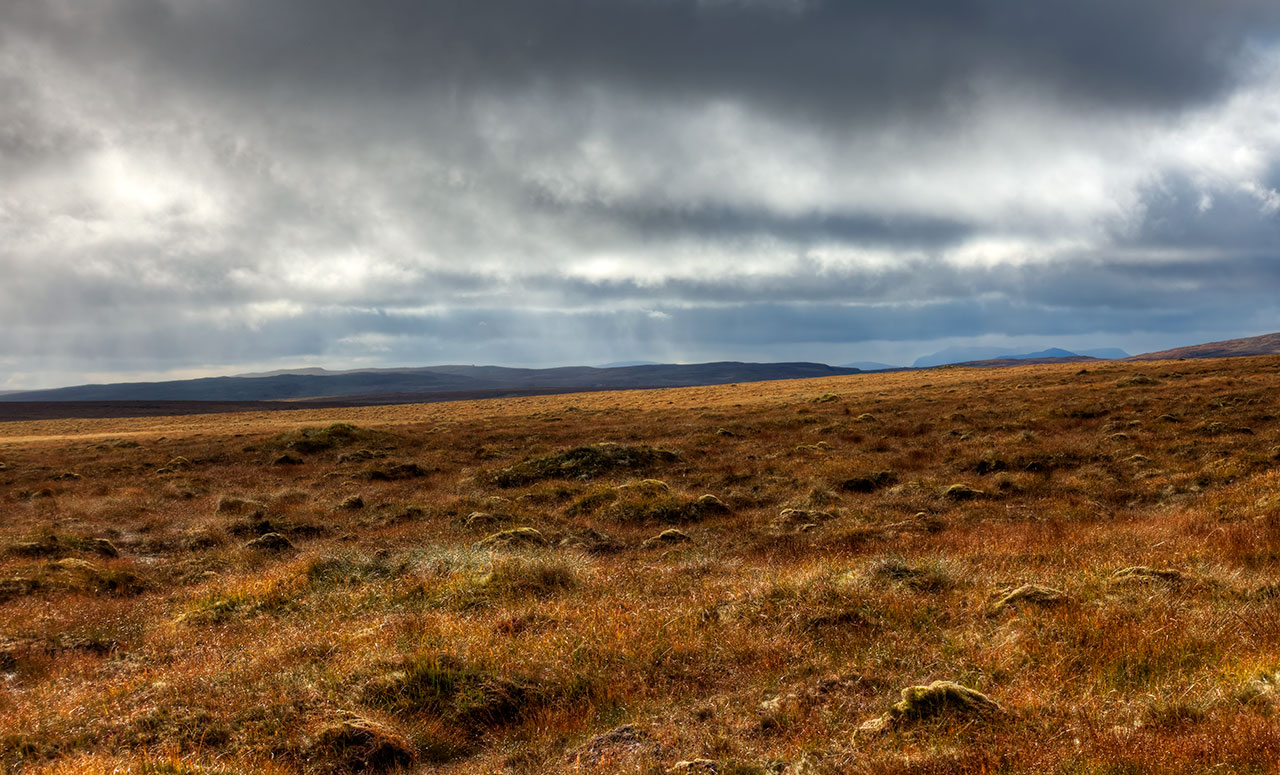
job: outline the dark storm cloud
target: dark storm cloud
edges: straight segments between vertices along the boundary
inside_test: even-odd
[[[294,0],[172,4],[161,0],[125,0],[52,12],[41,0],[18,0],[6,19],[27,34],[44,37],[87,64],[133,60],[179,68],[203,83],[258,93],[306,96],[308,89],[407,97],[427,91],[466,93],[477,88],[521,89],[541,84],[597,82],[639,93],[694,100],[734,98],[836,118],[932,105],[976,75],[1018,76],[1067,96],[1095,102],[1166,107],[1214,97],[1232,78],[1236,56],[1250,37],[1271,34],[1280,10],[1267,0],[1155,0],[1019,3],[1000,0],[932,0],[925,2],[694,2],[687,0],[383,0],[355,4],[338,0]]]
[[[1280,172],[1280,6],[1270,0],[822,2],[818,0],[302,0],[191,2],[172,0],[9,0],[0,9],[0,364],[16,375],[0,385],[30,383],[24,373],[141,371],[321,358],[333,366],[454,360],[535,363],[611,360],[638,352],[713,357],[726,350],[783,359],[794,344],[1161,332],[1274,330]]]

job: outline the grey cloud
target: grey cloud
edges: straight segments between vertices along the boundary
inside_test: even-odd
[[[886,245],[902,248],[928,248],[957,243],[974,233],[974,225],[950,218],[926,218],[909,215],[886,217],[867,214],[809,213],[788,216],[759,209],[734,208],[723,206],[680,208],[667,203],[637,204],[622,206],[590,202],[583,205],[566,208],[573,217],[583,219],[604,219],[643,238],[683,235],[719,239],[744,239],[771,237],[792,243],[809,244],[825,241],[835,241],[875,246]],[[544,206],[554,212],[562,212],[566,206],[550,197],[534,197],[535,204]]]
[[[1273,214],[1264,213],[1257,198],[1241,191],[1222,191],[1209,195],[1185,176],[1171,175],[1162,178],[1146,189],[1144,200],[1145,215],[1133,233],[1116,235],[1118,244],[1190,250],[1194,249],[1238,253],[1242,251],[1261,254],[1274,254],[1275,245],[1280,244],[1280,219]],[[1264,178],[1263,186],[1273,188],[1280,183],[1280,175],[1274,172]]]
[[[57,12],[37,0],[18,0],[7,20],[89,60],[115,62],[137,58],[141,65],[183,69],[192,79],[293,99],[313,91],[409,98],[427,91],[447,95],[485,87],[511,91],[538,85],[601,82],[618,88],[694,100],[712,97],[757,101],[814,115],[913,111],[965,87],[968,79],[994,72],[1023,76],[1069,96],[1097,102],[1166,107],[1213,96],[1232,78],[1243,43],[1272,29],[1280,10],[1264,0],[1158,0],[1015,3],[992,0],[918,0],[914,2],[812,2],[793,8],[751,3],[698,3],[685,0],[384,0],[355,4],[333,0],[173,4],[157,0],[122,0]]]

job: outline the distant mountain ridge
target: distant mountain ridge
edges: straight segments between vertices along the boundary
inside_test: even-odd
[[[448,365],[418,368],[378,369],[336,372],[313,369],[266,373],[262,376],[216,377],[173,381],[87,385],[0,395],[0,402],[73,401],[270,401],[377,395],[506,390],[543,390],[553,388],[611,389],[677,387],[859,374],[860,370],[803,362],[765,364],[732,362],[681,365],[663,364],[605,368],[569,367],[542,369],[523,369],[493,366]]]
[[[1070,351],[1055,347],[1027,354],[1006,348],[952,347],[918,359],[912,367],[898,367],[876,362],[863,362],[837,367],[811,362],[764,363],[720,362],[697,364],[664,364],[642,363],[536,369],[465,365],[364,369],[337,371],[312,366],[221,377],[166,381],[86,385],[42,390],[1,392],[0,403],[150,401],[216,402],[268,402],[358,398],[363,404],[394,395],[398,403],[422,397],[450,395],[452,399],[569,391],[679,387],[851,375],[877,370],[952,365],[995,367],[1108,359],[1155,360],[1280,354],[1280,332],[1129,356],[1117,348]]]
[[[1117,360],[1131,357],[1127,352],[1119,348],[1096,348],[1094,349],[1083,349],[1075,351],[1077,355],[1108,360]]]
[[[841,367],[858,369],[862,371],[875,371],[901,369],[905,367],[891,365],[873,361],[859,361],[846,364],[842,364]]]
[[[1106,348],[1071,351],[1056,347],[1029,353],[1010,348],[977,346],[952,346],[938,352],[917,358],[911,368],[927,368],[944,365],[993,361],[1020,360],[1029,360],[1042,361],[1049,359],[1073,358],[1080,357],[1103,359],[1117,359],[1129,357],[1128,353],[1118,348]]]

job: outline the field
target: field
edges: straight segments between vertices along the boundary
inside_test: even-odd
[[[1277,772],[1280,751],[1280,357],[921,371],[727,386],[430,404],[171,417],[52,420],[0,424],[0,767],[23,773],[560,773],[998,773]]]

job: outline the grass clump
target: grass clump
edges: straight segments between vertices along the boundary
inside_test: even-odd
[[[16,576],[0,579],[0,603],[6,602],[12,599],[32,594],[43,586],[39,579],[25,576]]]
[[[912,686],[902,690],[900,701],[891,707],[884,716],[865,722],[858,730],[862,732],[882,732],[913,722],[920,722],[938,717],[971,718],[989,717],[1003,713],[1004,709],[995,701],[986,695],[973,689],[951,681],[936,681],[928,685]]]
[[[1122,387],[1145,386],[1160,385],[1160,380],[1144,374],[1139,374],[1123,378],[1117,381],[1117,385]]]
[[[294,549],[293,543],[283,534],[276,532],[268,532],[249,541],[245,544],[245,548],[256,551],[271,553],[278,553]]]
[[[143,592],[150,586],[146,580],[130,569],[121,567],[108,567],[76,558],[66,558],[45,564],[44,573],[48,580],[48,586],[74,591],[84,591],[113,596],[133,596]]]
[[[482,511],[479,510],[470,512],[467,516],[462,519],[462,524],[469,528],[480,528],[499,525],[512,522],[515,518],[512,514],[498,511]]]
[[[58,558],[75,553],[87,553],[109,558],[119,556],[119,550],[110,540],[103,538],[88,538],[50,533],[34,540],[17,542],[9,547],[8,553],[17,557],[30,558]]]
[[[644,548],[652,548],[666,546],[671,546],[679,544],[692,542],[692,538],[686,533],[677,529],[672,528],[665,530],[643,542]]]
[[[1118,581],[1147,582],[1161,582],[1169,584],[1179,584],[1186,580],[1185,574],[1175,569],[1162,569],[1143,566],[1132,566],[1115,571],[1112,575],[1112,579]]]
[[[619,493],[632,493],[647,497],[658,497],[670,493],[672,488],[665,482],[657,479],[644,479],[620,485],[613,489]]]
[[[691,515],[695,518],[701,518],[713,515],[720,515],[729,514],[731,510],[721,499],[714,495],[708,494],[704,494],[695,499],[689,507]]]
[[[601,511],[602,516],[616,522],[637,524],[650,523],[674,524],[690,520],[694,516],[691,505],[670,494],[662,494],[654,497],[633,493],[628,493],[617,498]]]
[[[218,501],[214,511],[221,513],[240,514],[266,511],[266,505],[259,501],[232,496],[221,496]]]
[[[1280,696],[1280,673],[1263,672],[1252,679],[1234,693],[1235,700],[1241,704],[1270,709]]]
[[[950,500],[957,501],[964,501],[976,499],[986,494],[982,491],[961,483],[956,483],[945,488],[942,493],[942,496]]]
[[[371,556],[352,553],[314,557],[307,562],[303,570],[303,575],[311,587],[348,587],[376,580],[390,579],[402,575],[407,569],[404,563],[393,563],[389,557],[380,552]]]
[[[893,471],[880,471],[872,473],[856,475],[841,482],[840,486],[843,491],[858,493],[871,493],[877,490],[894,485],[898,482],[898,477]]]
[[[384,432],[358,426],[348,423],[335,423],[324,427],[307,427],[277,438],[276,443],[280,446],[301,454],[313,454],[356,445],[385,441],[389,436]]]
[[[496,593],[510,597],[534,596],[545,597],[561,591],[572,589],[579,583],[576,570],[572,565],[561,559],[509,557],[494,563],[492,570],[481,579],[480,586],[483,591]]]
[[[876,561],[871,565],[870,574],[872,578],[900,583],[914,590],[926,592],[939,592],[951,589],[957,586],[957,582],[948,568],[940,560],[924,564],[912,564],[901,558],[890,557]]]
[[[223,622],[239,616],[252,614],[257,611],[256,601],[245,595],[230,595],[223,597],[213,597],[200,601],[177,618],[178,623],[199,624],[213,624]]]
[[[476,545],[481,548],[510,548],[545,547],[551,544],[541,531],[531,527],[518,527],[495,533],[481,540]]]
[[[1069,602],[1070,598],[1063,592],[1052,588],[1031,584],[1025,584],[1014,589],[1003,595],[992,607],[992,612],[999,612],[1009,608],[1025,605],[1042,606],[1055,606]]]
[[[784,510],[772,521],[771,526],[779,530],[805,530],[833,519],[834,515],[826,511],[789,508]]]
[[[324,727],[317,733],[310,747],[310,757],[323,762],[336,773],[379,773],[402,770],[413,765],[418,760],[413,743],[404,735],[385,724],[354,714],[349,715]]]
[[[854,631],[871,629],[881,617],[874,610],[865,591],[844,581],[823,576],[775,581],[756,593],[715,607],[704,612],[703,619],[733,622],[746,622],[776,630],[781,628],[819,638],[828,634],[845,635]]]
[[[372,467],[355,475],[360,478],[372,481],[396,481],[427,476],[432,472],[415,463],[403,463],[390,465]]]
[[[518,487],[550,479],[572,479],[587,480],[623,470],[635,471],[648,469],[663,463],[675,462],[678,458],[676,452],[646,445],[624,445],[613,443],[598,443],[527,460],[491,474],[491,481],[501,487]]]
[[[243,619],[262,614],[275,615],[297,608],[298,603],[297,594],[299,590],[296,582],[264,581],[255,581],[219,591],[208,593],[195,600],[175,620],[183,624],[199,625],[216,624],[236,619]]]
[[[993,473],[1005,472],[1009,467],[1008,462],[1001,458],[993,456],[989,456],[983,458],[973,465],[972,470],[980,476],[984,476]]]
[[[626,724],[594,736],[575,750],[575,761],[590,767],[599,767],[605,760],[615,760],[621,755],[632,754],[661,747],[653,743],[648,732],[631,724]]]
[[[1198,702],[1182,697],[1172,697],[1158,696],[1149,700],[1142,709],[1141,714],[1142,727],[1151,730],[1174,730],[1203,722],[1208,718],[1210,707],[1208,703]]]
[[[430,716],[456,726],[472,738],[487,730],[515,723],[541,704],[543,697],[532,682],[510,679],[498,676],[481,665],[469,665],[446,655],[419,654],[368,680],[359,695],[364,704],[398,714]]]
[[[615,522],[633,524],[675,524],[698,521],[712,516],[729,514],[731,509],[714,495],[706,494],[690,500],[673,493],[668,485],[657,480],[643,480],[617,487],[590,491],[578,497],[566,510],[567,516],[581,516],[597,514]]]

